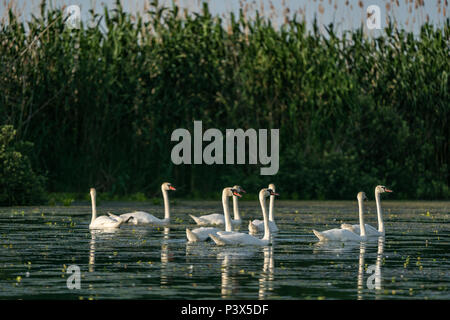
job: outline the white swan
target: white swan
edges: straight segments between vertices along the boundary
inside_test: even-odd
[[[362,241],[367,239],[364,221],[363,204],[363,200],[367,199],[367,198],[364,192],[359,192],[357,196],[359,208],[359,217],[360,223],[361,235],[355,233],[349,230],[345,229],[341,229],[337,228],[320,232],[313,230],[314,233],[320,241],[325,241],[329,240],[334,241]]]
[[[198,217],[191,215],[190,216],[196,223],[197,225],[204,226],[209,226],[211,225],[220,226],[225,224],[225,218],[223,214],[213,213],[215,214],[211,214]],[[239,211],[238,202],[238,196],[234,195],[233,200],[234,220],[231,221],[233,225],[240,225],[242,222]],[[236,185],[231,188],[236,190],[238,194],[242,193],[246,193],[244,189],[240,186]]]
[[[138,224],[165,225],[170,224],[170,208],[168,190],[177,190],[171,183],[165,182],[161,186],[164,202],[164,219],[160,219],[149,213],[141,211],[137,211],[120,215],[120,217],[125,218],[132,217],[132,223],[137,225]]]
[[[186,231],[186,235],[189,242],[195,242],[204,241],[208,239],[210,234],[216,235],[221,230],[217,228],[213,227],[202,227],[191,230],[187,228]],[[228,187],[223,189],[222,196],[222,202],[224,213],[228,212],[228,199],[230,196],[237,197],[241,197],[240,193],[238,188],[232,187],[232,188]],[[238,187],[242,190],[238,185]]]
[[[269,227],[271,232],[278,232],[279,230],[275,222],[274,217],[274,207],[275,195],[271,195],[270,197],[269,208]],[[249,233],[252,234],[257,234],[255,233],[260,232],[264,231],[264,221],[262,220],[256,219],[254,220],[249,222]],[[275,192],[275,185],[273,184],[269,184],[268,188]]]
[[[231,221],[229,213],[226,207],[225,213],[226,227],[226,231],[219,231],[216,235],[210,234],[210,236],[217,245],[256,245],[260,246],[269,245],[271,240],[271,232],[269,226],[269,222],[265,202],[265,198],[273,194],[278,195],[271,190],[272,189],[264,188],[259,192],[259,198],[261,206],[264,219],[264,224],[265,228],[264,237],[261,239],[245,233],[235,232],[231,231]]]
[[[121,225],[131,219],[131,218],[124,219],[118,216],[109,213],[108,212],[109,216],[101,216],[97,217],[96,204],[96,192],[95,188],[91,188],[90,191],[92,207],[92,215],[91,222],[88,229],[98,229],[102,230],[109,229],[115,229],[120,228]]]
[[[378,230],[370,225],[366,224],[365,223],[366,233],[367,236],[384,236],[385,232],[384,227],[384,223],[382,215],[382,211],[380,201],[380,194],[386,192],[390,193],[394,191],[387,189],[385,186],[379,185],[375,188],[375,196],[377,209],[378,225]],[[342,224],[340,228],[349,230],[357,234],[360,234],[360,226],[357,224],[352,225],[348,224]]]

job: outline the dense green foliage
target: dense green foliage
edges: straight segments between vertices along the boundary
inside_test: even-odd
[[[28,142],[16,142],[15,139],[16,132],[11,125],[0,126],[0,205],[35,204],[43,203],[45,199],[44,194],[44,189],[45,177],[36,174],[33,170],[29,159],[26,154],[32,148],[32,144]]]
[[[205,197],[227,185],[240,184],[252,192],[270,182],[276,182],[285,199],[353,199],[360,189],[372,194],[375,185],[384,183],[396,191],[394,197],[432,199],[449,197],[449,49],[450,30],[448,20],[442,29],[426,24],[417,36],[392,27],[386,29],[383,36],[372,40],[358,30],[337,37],[331,25],[325,36],[316,28],[308,33],[304,23],[294,18],[278,29],[262,17],[251,21],[231,15],[228,28],[220,18],[211,15],[206,6],[201,14],[183,15],[175,8],[151,7],[149,23],[131,16],[120,8],[104,12],[103,22],[73,30],[65,29],[60,12],[48,10],[42,5],[42,18],[34,18],[25,25],[11,13],[8,24],[0,26],[0,124],[13,124],[21,138],[35,143],[33,163],[48,174],[50,191],[83,192],[95,185],[101,190],[119,194],[143,192],[150,197],[157,193],[161,182],[172,181],[186,195]],[[256,128],[280,128],[280,170],[276,176],[260,176],[257,165],[174,166],[170,159],[172,131],[177,128],[193,129],[193,120],[203,120],[203,128]]]

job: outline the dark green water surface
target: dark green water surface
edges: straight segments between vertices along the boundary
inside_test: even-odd
[[[90,220],[90,207],[82,204],[65,207],[0,208],[0,299],[218,299],[222,298],[245,299],[450,299],[450,226],[449,222],[450,202],[383,202],[386,232],[386,238],[376,238],[360,243],[319,243],[311,229],[324,230],[340,226],[340,222],[357,223],[357,202],[298,202],[276,201],[276,219],[280,232],[273,236],[273,245],[265,247],[216,247],[213,242],[186,243],[185,229],[195,227],[188,214],[199,215],[221,211],[220,202],[179,202],[172,207],[172,223],[169,227],[125,226],[113,233],[91,233],[88,228]],[[103,203],[97,208],[100,215],[109,211],[119,214],[139,209],[163,217],[162,207],[144,203]],[[248,219],[261,219],[258,202],[243,201],[240,203],[244,222],[239,230],[247,232]],[[72,265],[77,265],[81,272],[81,289],[68,289],[67,281],[70,274],[66,270]],[[366,207],[366,223],[377,226],[375,205],[372,200]]]

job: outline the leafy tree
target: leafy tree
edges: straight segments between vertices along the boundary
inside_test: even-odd
[[[45,178],[35,173],[32,168],[30,160],[24,152],[31,149],[33,145],[29,142],[15,142],[16,130],[10,125],[5,125],[0,128],[0,205],[20,205],[39,204],[45,202],[44,191]]]

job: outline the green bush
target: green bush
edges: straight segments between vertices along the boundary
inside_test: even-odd
[[[162,8],[154,3],[146,14],[148,22],[141,16],[134,17],[123,9],[118,0],[115,10],[105,9],[101,24],[90,23],[77,30],[65,29],[60,10],[47,9],[43,1],[41,15],[22,22],[11,10],[8,24],[0,24],[0,124],[11,124],[20,129],[18,139],[34,142],[34,151],[30,158],[38,167],[49,172],[49,191],[88,193],[89,187],[96,186],[101,192],[120,196],[142,192],[147,198],[158,197],[161,182],[170,181],[183,190],[180,194],[203,199],[218,193],[223,186],[239,184],[252,193],[273,181],[287,198],[291,193],[300,199],[353,199],[358,191],[363,190],[370,194],[376,184],[386,184],[396,192],[390,198],[449,199],[450,168],[449,133],[450,105],[448,45],[450,37],[449,19],[439,26],[424,23],[419,33],[413,34],[389,25],[379,37],[369,37],[361,28],[338,36],[331,24],[323,34],[317,24],[310,32],[304,22],[294,17],[278,28],[265,18],[231,14],[227,22],[210,13],[206,4],[202,12],[185,16],[178,7]],[[216,166],[174,165],[170,160],[171,132],[179,127],[192,130],[193,120],[202,120],[204,129],[217,128],[223,132],[227,128],[280,128],[280,171],[274,177],[260,176],[257,166],[230,165]]]
[[[21,205],[40,204],[45,201],[44,192],[44,188],[45,178],[35,173],[33,170],[29,159],[24,152],[31,149],[32,144],[28,142],[15,142],[16,132],[11,125],[0,126],[0,205]]]

